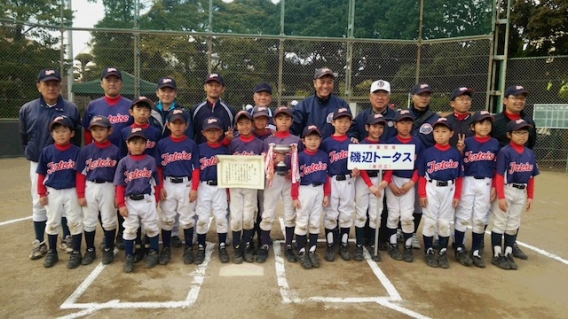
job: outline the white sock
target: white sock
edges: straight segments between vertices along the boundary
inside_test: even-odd
[[[501,255],[501,246],[494,246],[494,257],[499,257],[497,256]]]
[[[508,254],[512,254],[512,247],[508,246],[505,248],[505,256],[510,255]]]
[[[334,242],[334,237],[333,232],[329,232],[327,235],[327,240],[329,244],[333,244]]]

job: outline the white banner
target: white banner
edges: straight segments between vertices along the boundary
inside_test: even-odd
[[[265,178],[264,171],[264,156],[222,155],[218,155],[219,161],[217,165],[218,185],[219,188],[237,188],[260,189],[264,189]]]
[[[357,168],[361,170],[413,170],[415,165],[415,145],[411,144],[407,145],[403,144],[350,144],[348,149],[349,153],[348,158],[348,169]]]

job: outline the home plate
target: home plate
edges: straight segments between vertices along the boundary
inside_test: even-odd
[[[220,269],[219,274],[221,276],[235,277],[236,276],[264,276],[264,268],[260,266],[250,263],[244,263],[242,264],[237,264],[225,266]]]

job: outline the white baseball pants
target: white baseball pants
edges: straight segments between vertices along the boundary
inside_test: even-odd
[[[167,194],[166,200],[160,200],[161,216],[161,225],[163,230],[170,231],[172,230],[176,220],[176,215],[179,214],[179,223],[182,228],[186,229],[194,227],[195,220],[194,219],[195,211],[197,204],[197,200],[192,203],[189,200],[189,194],[191,190],[191,182],[187,177],[183,177],[183,183],[172,183],[169,178],[163,179],[163,186]]]
[[[100,211],[103,229],[108,231],[116,229],[117,225],[117,217],[115,205],[115,186],[110,182],[97,184],[93,182],[87,181],[85,191],[85,199],[87,202],[87,207],[82,207],[83,215],[83,227],[86,232],[90,232],[95,231],[98,221],[98,216]]]
[[[227,209],[228,209],[226,189],[221,189],[216,186],[209,185],[204,180],[199,187],[196,211],[198,218],[196,230],[197,234],[206,234],[208,231],[209,218],[212,210],[215,218],[216,226],[216,233],[227,233],[228,231]]]
[[[275,174],[270,187],[265,187],[264,194],[264,204],[263,206],[264,210],[262,214],[262,220],[260,224],[260,228],[265,231],[271,231],[276,212],[276,207],[280,198],[282,198],[284,209],[283,216],[284,214],[284,221],[285,227],[295,227],[295,212],[291,195],[291,180],[286,178],[287,177]],[[268,186],[268,183],[264,184]]]
[[[300,209],[296,209],[296,218],[295,229],[294,231],[296,235],[305,236],[308,232],[311,234],[319,234],[320,230],[320,221],[323,210],[323,202],[324,194],[323,185],[316,186],[308,185],[299,185],[299,194],[298,199],[300,203]]]
[[[125,201],[128,214],[124,219],[123,227],[124,225],[123,240],[134,240],[136,237],[137,229],[142,225],[143,229],[148,237],[152,238],[159,234],[158,219],[158,214],[156,208],[155,196],[152,194],[145,194],[143,200],[132,200],[127,196]]]
[[[427,181],[426,189],[427,206],[423,210],[423,216],[424,222],[422,232],[424,236],[431,237],[438,231],[438,235],[442,237],[449,237],[451,233],[451,224],[454,219],[454,209],[452,206],[455,190],[455,183],[450,181],[448,186],[436,186],[437,180]]]
[[[83,231],[83,215],[82,210],[78,203],[77,193],[75,188],[64,189],[58,190],[53,188],[47,187],[48,195],[48,205],[45,207],[47,216],[46,231],[47,235],[58,235],[62,217],[66,216],[71,235],[81,234]]]
[[[349,175],[346,180],[338,181],[333,177],[330,178],[331,182],[331,192],[328,206],[324,207],[324,227],[327,229],[335,229],[338,224],[338,218],[339,220],[339,228],[350,228],[353,224],[353,214],[355,207],[354,199],[355,193],[354,178],[353,180]]]
[[[357,228],[364,228],[367,218],[367,210],[369,213],[369,224],[370,228],[375,229],[377,228],[377,217],[379,222],[382,214],[384,190],[381,193],[381,197],[379,198],[375,197],[370,191],[364,180],[361,178],[357,178],[355,182],[355,199],[356,215],[354,223]],[[379,177],[371,177],[370,179],[373,185],[378,186],[379,181]]]
[[[37,162],[30,161],[30,169],[29,173],[31,184],[32,211],[32,220],[36,222],[42,222],[47,220],[47,215],[46,208],[40,204],[40,197],[37,191],[38,175],[36,172],[38,164]]]
[[[399,221],[403,232],[408,234],[414,232],[414,219],[413,214],[415,210],[416,191],[416,187],[412,187],[406,194],[399,196],[395,196],[393,192],[387,186],[386,190],[388,215],[387,220],[387,227],[390,229],[398,229]],[[406,183],[410,181],[410,178],[404,178],[392,175],[391,183],[400,188]]]
[[[465,232],[472,221],[472,232],[479,234],[483,234],[487,214],[491,206],[490,198],[492,178],[476,179],[470,175],[463,178],[461,199],[458,206],[455,211],[455,229],[461,232]]]
[[[527,195],[526,193],[526,189],[523,190],[511,187],[511,184],[506,184],[504,188],[505,196],[508,206],[507,212],[503,212],[499,207],[497,199],[493,203],[493,219],[492,232],[501,234],[505,233],[509,235],[516,235],[521,222],[521,215],[525,207]]]

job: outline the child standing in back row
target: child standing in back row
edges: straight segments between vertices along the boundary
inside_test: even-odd
[[[504,269],[516,270],[518,267],[513,258],[512,252],[516,239],[517,232],[521,221],[521,215],[526,206],[526,212],[531,211],[534,194],[534,177],[538,175],[539,171],[533,151],[524,146],[529,137],[529,130],[533,126],[522,119],[518,119],[509,122],[507,126],[507,136],[510,140],[509,145],[504,146],[498,153],[496,162],[495,185],[498,200],[494,202],[492,210],[494,214],[491,241],[493,249],[493,256],[492,263],[498,267]],[[504,234],[504,252],[502,248],[502,238]]]

